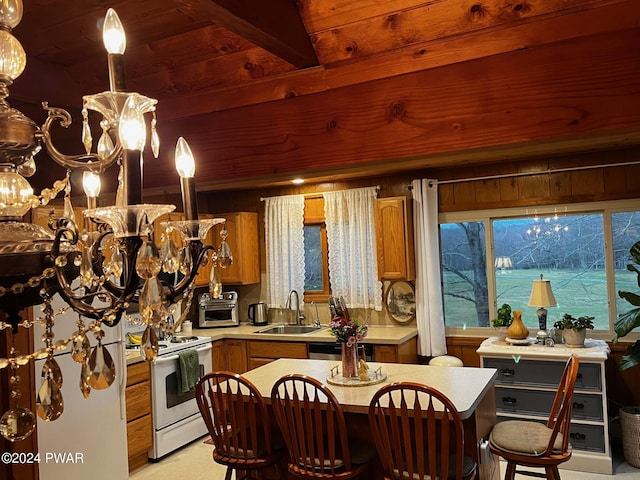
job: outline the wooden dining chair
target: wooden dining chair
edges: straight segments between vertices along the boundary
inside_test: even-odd
[[[441,392],[429,386],[412,382],[397,382],[380,388],[374,395],[369,406],[369,423],[386,480],[410,479],[415,480],[434,480],[439,479],[471,480],[475,478],[477,467],[475,461],[464,455],[464,430],[462,420],[457,410],[450,400]]]
[[[569,442],[573,392],[578,372],[579,360],[574,353],[568,360],[564,370],[546,423],[530,420],[512,420],[500,422],[493,427],[490,436],[489,449],[495,454],[500,456],[506,460],[507,464],[505,475],[505,480],[513,480],[516,473],[535,476],[542,476],[536,472],[516,470],[517,465],[544,468],[547,480],[560,480],[558,465],[569,460],[573,451]]]
[[[227,466],[225,480],[230,480],[234,469],[237,473],[237,480],[252,478],[254,473],[258,479],[263,479],[263,469],[270,467],[274,468],[279,478],[284,480],[285,476],[280,464],[286,452],[281,436],[277,427],[272,428],[264,399],[252,383],[238,374],[225,371],[207,373],[196,385],[196,398],[199,409],[210,434],[214,449],[212,455],[215,462]]]
[[[274,384],[271,394],[272,405],[276,419],[284,438],[289,454],[288,471],[297,478],[332,479],[350,479],[365,472],[375,454],[375,447],[369,442],[349,438],[343,411],[341,406],[332,392],[316,379],[298,374],[290,374],[281,378]]]

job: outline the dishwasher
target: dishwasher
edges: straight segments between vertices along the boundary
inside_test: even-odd
[[[341,343],[337,342],[310,342],[308,347],[309,355],[309,359],[313,359],[332,360],[341,361],[341,349],[342,351]],[[365,356],[365,361],[369,362],[373,360],[373,345],[369,344],[359,344],[359,347],[364,348]]]

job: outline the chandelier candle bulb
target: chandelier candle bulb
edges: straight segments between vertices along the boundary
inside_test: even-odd
[[[109,8],[105,17],[103,29],[103,42],[108,53],[108,65],[110,88],[111,92],[120,92],[126,90],[126,80],[125,73],[124,54],[126,47],[126,38],[124,30],[120,20],[115,10]]]
[[[179,137],[176,147],[175,158],[176,169],[180,177],[183,208],[185,220],[198,220],[198,216],[197,197],[195,183],[195,161],[189,145],[183,137]]]

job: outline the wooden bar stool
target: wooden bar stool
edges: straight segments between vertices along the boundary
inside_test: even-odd
[[[472,459],[464,455],[464,430],[462,420],[454,405],[444,394],[429,386],[411,382],[398,382],[383,387],[377,391],[369,405],[369,422],[383,469],[386,480],[408,479],[415,480],[451,479],[460,480],[472,480],[476,477],[477,465]]]
[[[374,446],[365,442],[352,440],[348,437],[345,419],[342,408],[332,392],[316,379],[298,374],[290,374],[279,379],[272,388],[271,396],[273,409],[284,438],[289,454],[288,471],[297,478],[332,479],[351,479],[365,472],[375,454]]]
[[[251,478],[252,471],[262,480],[264,469],[271,467],[275,469],[280,479],[284,480],[285,476],[279,464],[286,452],[279,430],[271,428],[269,417],[263,398],[257,389],[250,381],[235,373],[223,371],[209,373],[200,379],[196,386],[196,398],[199,409],[210,434],[214,447],[212,455],[215,462],[227,466],[225,480],[231,480],[233,470],[237,470],[237,480]]]
[[[493,453],[502,457],[507,461],[505,480],[513,480],[516,473],[534,476],[543,476],[550,480],[560,480],[558,465],[569,460],[573,451],[569,442],[573,392],[578,371],[579,361],[578,357],[574,354],[568,359],[546,424],[531,420],[511,420],[498,423],[494,426],[490,435],[489,448]],[[535,472],[515,470],[518,465],[530,467],[539,467],[545,469],[545,475]]]

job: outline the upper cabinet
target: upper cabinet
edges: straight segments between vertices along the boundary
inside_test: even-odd
[[[212,241],[214,246],[218,247],[221,241],[220,232],[224,226],[228,232],[227,241],[233,256],[233,264],[227,268],[220,269],[221,280],[223,284],[231,284],[242,285],[259,283],[261,279],[260,274],[258,233],[258,214],[254,212],[236,212],[238,213],[216,214],[212,216],[216,218],[225,218],[226,222],[212,228]]]
[[[376,224],[377,246],[378,274],[380,280],[413,280],[415,276],[413,234],[411,208],[410,200],[406,197],[401,197],[376,198]]]

